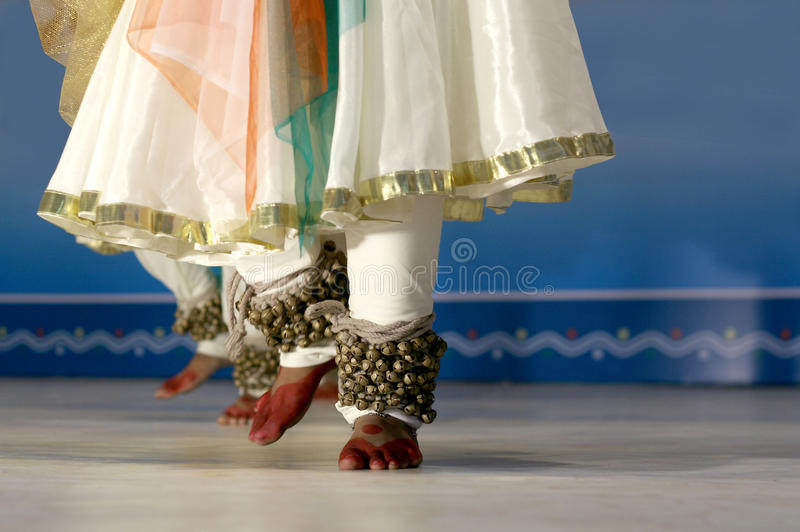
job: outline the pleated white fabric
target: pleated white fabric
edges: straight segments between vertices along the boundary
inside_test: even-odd
[[[436,193],[462,202],[445,206],[445,218],[479,219],[484,204],[501,211],[514,201],[556,201],[568,199],[573,171],[610,158],[615,153],[594,94],[567,0],[372,0],[366,3],[365,21],[347,30],[339,38],[339,73],[334,132],[322,219],[338,228],[365,220],[405,221],[412,210],[409,203],[390,199]],[[40,215],[78,235],[162,252],[177,258],[205,264],[233,264],[239,257],[285,248],[297,225],[273,217],[261,224],[245,207],[245,179],[242,171],[181,96],[153,65],[133,50],[125,37],[136,0],[127,0],[102,54],[62,157],[40,209]],[[260,139],[260,164],[254,204],[292,208],[295,203],[292,147],[272,134]],[[101,220],[103,212],[115,215]]]

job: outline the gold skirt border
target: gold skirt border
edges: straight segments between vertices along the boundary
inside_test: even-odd
[[[478,221],[483,219],[484,199],[472,199],[457,195],[457,187],[493,183],[558,161],[591,157],[613,157],[615,153],[613,141],[608,133],[589,133],[572,137],[558,137],[538,142],[479,161],[468,161],[455,164],[453,170],[427,169],[389,173],[361,182],[357,193],[347,188],[327,188],[323,195],[322,213],[346,213],[357,219],[366,219],[364,206],[398,197],[421,195],[445,195],[445,220]],[[256,239],[252,235],[275,229],[298,229],[297,207],[286,203],[272,203],[256,204],[252,209],[247,223],[229,230],[220,230],[210,223],[140,205],[125,203],[101,204],[99,191],[85,191],[79,196],[49,189],[43,195],[38,211],[40,216],[82,236],[121,245],[125,239],[114,234],[114,229],[120,227],[174,241],[179,247],[206,252],[224,252],[239,244],[246,244],[249,252],[260,252],[279,249],[275,244]],[[571,199],[572,183],[571,176],[546,175],[529,180],[512,190],[512,201],[533,202],[563,202]]]

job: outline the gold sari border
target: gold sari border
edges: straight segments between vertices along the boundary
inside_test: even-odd
[[[252,234],[257,230],[278,226],[296,229],[299,227],[297,206],[286,203],[264,203],[256,204],[250,211],[248,226]]]
[[[455,198],[447,197],[444,201],[443,211],[445,220],[452,221],[461,221],[474,222],[482,220],[485,206],[485,200],[481,199],[475,199]]]
[[[439,194],[451,196],[455,195],[455,185],[452,172],[448,170],[426,169],[407,171],[393,172],[363,181],[359,185],[359,198],[362,205],[366,205],[399,197],[414,195]]]
[[[524,188],[512,191],[512,201],[517,202],[550,203],[558,203],[570,201],[572,196],[572,179],[565,179],[556,184],[545,187],[528,189]]]
[[[508,177],[556,162],[568,159],[576,159],[592,157],[612,157],[616,154],[614,144],[609,132],[602,133],[587,133],[570,137],[554,137],[491,156],[487,159],[461,162],[454,165],[453,174],[456,185],[461,186],[492,183]]]
[[[45,190],[41,200],[37,211],[39,215],[48,215],[64,219],[84,225],[92,225],[87,221],[78,217],[80,203],[80,199],[76,196],[52,190]]]
[[[191,219],[187,217],[139,205],[124,203],[101,204],[96,206],[94,221],[79,216],[79,212],[86,212],[81,209],[81,198],[71,194],[53,190],[46,190],[39,205],[38,214],[46,219],[55,218],[79,224],[92,229],[96,240],[113,239],[112,244],[119,245],[117,238],[102,229],[119,226],[148,233],[155,237],[168,238],[198,248],[210,248],[223,244],[242,243],[260,246],[268,250],[276,249],[274,245],[252,238],[250,228],[264,224],[291,227],[293,208],[287,204],[259,204],[253,210],[253,214],[249,223],[227,232],[215,230],[211,223]]]
[[[323,213],[328,212],[346,213],[358,219],[364,218],[362,201],[354,191],[345,187],[333,187],[324,189],[323,198],[323,204],[322,209]]]
[[[98,191],[85,190],[81,192],[79,200],[79,217],[81,213],[94,213],[96,210],[99,202],[100,192]]]
[[[482,161],[470,161],[454,164],[454,170],[432,169],[392,172],[361,182],[358,192],[342,187],[324,189],[321,209],[323,214],[327,212],[348,213],[356,219],[367,219],[363,209],[367,205],[399,197],[431,194],[444,196],[444,216],[446,220],[481,221],[485,207],[485,200],[457,196],[456,187],[494,182],[544,165],[566,159],[614,155],[614,145],[609,133],[588,133],[572,137],[556,137],[493,156]],[[297,206],[286,203],[262,203],[254,206],[245,224],[228,231],[220,231],[210,223],[140,205],[125,203],[101,204],[99,191],[84,191],[80,197],[53,190],[46,190],[40,203],[38,213],[47,219],[52,218],[69,221],[90,229],[98,240],[119,239],[103,231],[104,227],[120,226],[148,233],[156,237],[166,237],[204,251],[224,253],[229,251],[218,246],[228,244],[246,244],[274,251],[278,247],[253,236],[271,229],[297,229],[299,225]],[[570,201],[572,193],[572,176],[545,175],[531,179],[511,190],[512,202],[552,203]]]

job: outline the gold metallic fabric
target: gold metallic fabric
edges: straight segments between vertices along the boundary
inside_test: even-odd
[[[512,201],[544,203],[555,203],[569,201],[572,195],[572,186],[573,182],[572,178],[557,178],[554,176],[547,176],[554,179],[550,182],[546,183],[545,187],[540,186],[528,189],[524,185],[512,191]],[[532,184],[542,185],[537,181],[531,181]]]
[[[365,205],[398,197],[414,195],[433,194],[440,194],[451,195],[455,193],[455,186],[452,172],[448,170],[427,169],[394,172],[363,181],[359,185],[359,193],[361,201]]]
[[[615,148],[609,132],[603,133],[590,133],[569,137],[554,137],[498,154],[482,160],[460,162],[454,165],[454,179],[457,186],[464,186],[490,183],[549,164],[566,159],[576,159],[599,156],[611,157],[615,155]]]
[[[266,251],[275,249],[271,245],[251,239],[248,224],[227,232],[216,231],[210,223],[192,219],[172,213],[161,211],[144,206],[124,203],[102,204],[97,206],[92,220],[79,210],[82,202],[86,204],[91,199],[53,190],[46,190],[39,205],[38,214],[44,218],[66,228],[74,224],[87,228],[82,233],[101,239],[109,238],[102,228],[110,226],[120,226],[141,231],[145,233],[165,239],[209,249],[222,244],[233,243],[248,243],[262,248]],[[253,212],[269,212],[272,207],[257,205]],[[276,220],[264,215],[263,222],[269,224],[278,221],[283,225],[282,220]]]
[[[361,201],[357,194],[349,188],[341,187],[335,188],[328,188],[324,190],[323,199],[323,212],[342,212],[350,214],[358,219],[363,217],[363,210]]]
[[[62,88],[59,111],[63,119],[69,124],[73,123],[99,56],[122,6],[124,0],[29,0],[45,53],[66,67]]]
[[[454,198],[449,197],[444,200],[443,212],[444,211],[444,220],[457,221],[482,221],[483,215],[485,201],[482,199],[476,199]]]
[[[45,190],[38,209],[38,213],[70,221],[84,225],[89,226],[91,222],[78,217],[79,212],[80,198],[76,196],[52,190]]]
[[[324,191],[321,212],[347,213],[358,219],[367,219],[363,206],[398,197],[433,194],[445,196],[444,215],[445,220],[478,221],[482,219],[486,200],[458,196],[455,187],[492,182],[564,159],[614,155],[614,145],[608,133],[591,133],[572,137],[555,137],[479,161],[456,163],[454,171],[429,169],[394,172],[361,182],[359,193],[346,188],[329,188]],[[276,246],[254,237],[269,229],[297,229],[299,225],[297,207],[287,203],[266,203],[254,205],[250,212],[248,223],[229,231],[215,230],[210,223],[138,205],[124,203],[102,204],[99,191],[84,191],[80,197],[53,190],[46,190],[37,213],[47,220],[76,223],[98,239],[104,239],[103,226],[125,227],[163,238],[172,239],[197,248],[220,253],[219,245],[238,243],[250,244],[265,250],[275,250]],[[550,174],[530,179],[512,190],[512,201],[548,203],[569,201],[572,197],[572,175],[559,176]]]
[[[249,237],[247,227],[241,227],[229,232],[216,231],[210,223],[192,219],[172,213],[161,211],[144,206],[124,203],[113,203],[98,206],[94,225],[101,235],[104,227],[113,226],[121,226],[141,231],[145,233],[174,239],[184,243],[207,247],[236,242],[253,242]]]
[[[84,190],[81,194],[79,202],[79,209],[78,214],[80,217],[84,217],[90,220],[94,220],[94,214],[97,208],[99,202],[100,192],[88,190]]]
[[[267,228],[277,226],[294,228],[298,228],[298,216],[296,206],[283,203],[264,203],[254,205],[249,214],[249,225],[251,233],[259,229]]]

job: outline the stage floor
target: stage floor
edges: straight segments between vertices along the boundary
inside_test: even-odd
[[[0,530],[171,530],[381,531],[396,530],[797,530],[800,522],[800,389],[703,389],[664,387],[622,386],[443,384],[437,402],[440,418],[420,433],[425,462],[420,469],[397,472],[338,472],[335,460],[350,431],[329,403],[315,403],[304,421],[273,446],[262,448],[247,442],[245,428],[220,428],[213,419],[233,397],[232,385],[217,381],[169,403],[151,399],[157,381],[95,380],[0,380]]]

